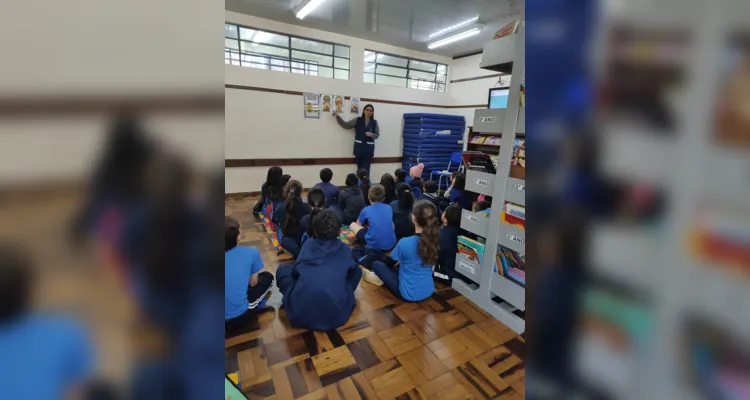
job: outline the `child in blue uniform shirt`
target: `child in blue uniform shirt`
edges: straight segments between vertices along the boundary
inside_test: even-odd
[[[320,171],[320,175],[321,182],[315,185],[314,188],[318,188],[322,189],[325,194],[326,198],[325,208],[328,208],[334,205],[337,205],[340,191],[339,188],[331,183],[333,176],[332,170],[328,168],[325,168]]]
[[[371,187],[368,194],[371,205],[363,209],[359,216],[358,221],[351,224],[350,228],[360,243],[373,248],[384,251],[390,251],[395,246],[397,241],[393,224],[393,211],[389,204],[382,203],[386,196],[385,188],[378,184]]]
[[[335,211],[328,209],[323,209],[312,218],[313,236],[306,241],[295,263],[279,266],[277,272],[278,287],[283,296],[282,302],[290,322],[294,327],[323,331],[332,330],[346,323],[352,313],[356,303],[354,293],[362,276],[362,271],[353,260],[351,248],[338,239],[341,226],[341,219]]]
[[[455,262],[458,249],[457,239],[461,234],[460,224],[462,212],[461,206],[456,205],[449,205],[446,209],[442,216],[443,226],[440,231],[438,258],[438,262],[433,273],[433,277],[437,280],[449,285],[455,276]]]
[[[393,268],[383,261],[375,261],[372,265],[372,270],[388,289],[397,296],[407,301],[421,301],[431,296],[435,289],[432,275],[434,266],[438,259],[439,224],[437,210],[433,204],[427,201],[418,201],[414,206],[412,216],[415,228],[415,235],[401,239],[391,253],[391,258],[395,263]]]
[[[274,278],[270,272],[260,272],[264,266],[260,254],[256,248],[238,246],[241,235],[241,223],[232,217],[225,217],[225,327],[228,331],[242,325],[246,318],[255,310],[262,308],[265,304],[266,296],[273,284]]]

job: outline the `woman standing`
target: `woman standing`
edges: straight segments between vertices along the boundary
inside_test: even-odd
[[[379,127],[377,122],[374,118],[374,108],[371,104],[367,104],[364,108],[361,117],[357,117],[348,122],[343,120],[335,111],[333,114],[336,118],[339,125],[346,129],[355,129],[355,136],[353,152],[357,165],[357,169],[365,169],[369,174],[371,162],[374,155],[375,141],[379,136]]]

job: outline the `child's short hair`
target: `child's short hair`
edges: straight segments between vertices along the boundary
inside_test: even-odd
[[[446,221],[447,221],[447,225],[452,226],[456,226],[456,227],[460,226],[461,216],[462,212],[462,208],[455,204],[454,204],[447,207],[444,213]]]
[[[340,233],[341,226],[342,222],[341,219],[336,212],[330,209],[325,209],[320,211],[313,217],[312,224],[315,237],[322,239],[337,239]]]
[[[230,216],[225,216],[225,252],[232,249],[238,245],[238,240],[240,232],[240,222],[236,219]]]
[[[385,190],[384,186],[380,184],[376,184],[371,187],[368,192],[368,197],[371,203],[379,203],[383,201],[385,197]]]
[[[491,203],[487,201],[479,201],[474,204],[473,208],[473,212],[477,212],[485,210],[490,208],[491,207]]]
[[[438,186],[436,182],[429,180],[425,182],[424,183],[424,192],[427,193],[436,193],[438,190]]]
[[[332,180],[333,174],[332,170],[328,168],[325,168],[320,171],[320,175],[319,175],[322,182],[324,182],[328,183]]]
[[[399,182],[404,182],[406,179],[407,175],[407,171],[403,169],[400,168],[395,171],[394,176]]]
[[[345,182],[346,186],[353,187],[351,186],[356,186],[358,183],[359,179],[356,174],[352,173],[349,173],[346,178]]]

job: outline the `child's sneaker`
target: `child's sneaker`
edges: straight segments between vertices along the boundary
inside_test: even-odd
[[[383,281],[373,272],[367,269],[363,268],[363,279],[368,282],[377,286],[381,286],[383,285]]]

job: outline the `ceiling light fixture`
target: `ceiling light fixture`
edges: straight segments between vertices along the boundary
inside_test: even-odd
[[[472,29],[449,36],[446,37],[428,44],[428,49],[433,49],[464,39],[475,35],[481,32],[482,28],[478,27]]]
[[[429,35],[429,39],[451,31],[453,31],[460,28],[468,25],[477,21],[478,21],[479,17],[478,16],[459,23],[446,28],[440,30]]]
[[[297,11],[295,11],[295,16],[299,19],[303,19],[314,10],[326,0],[303,0],[297,7]]]

